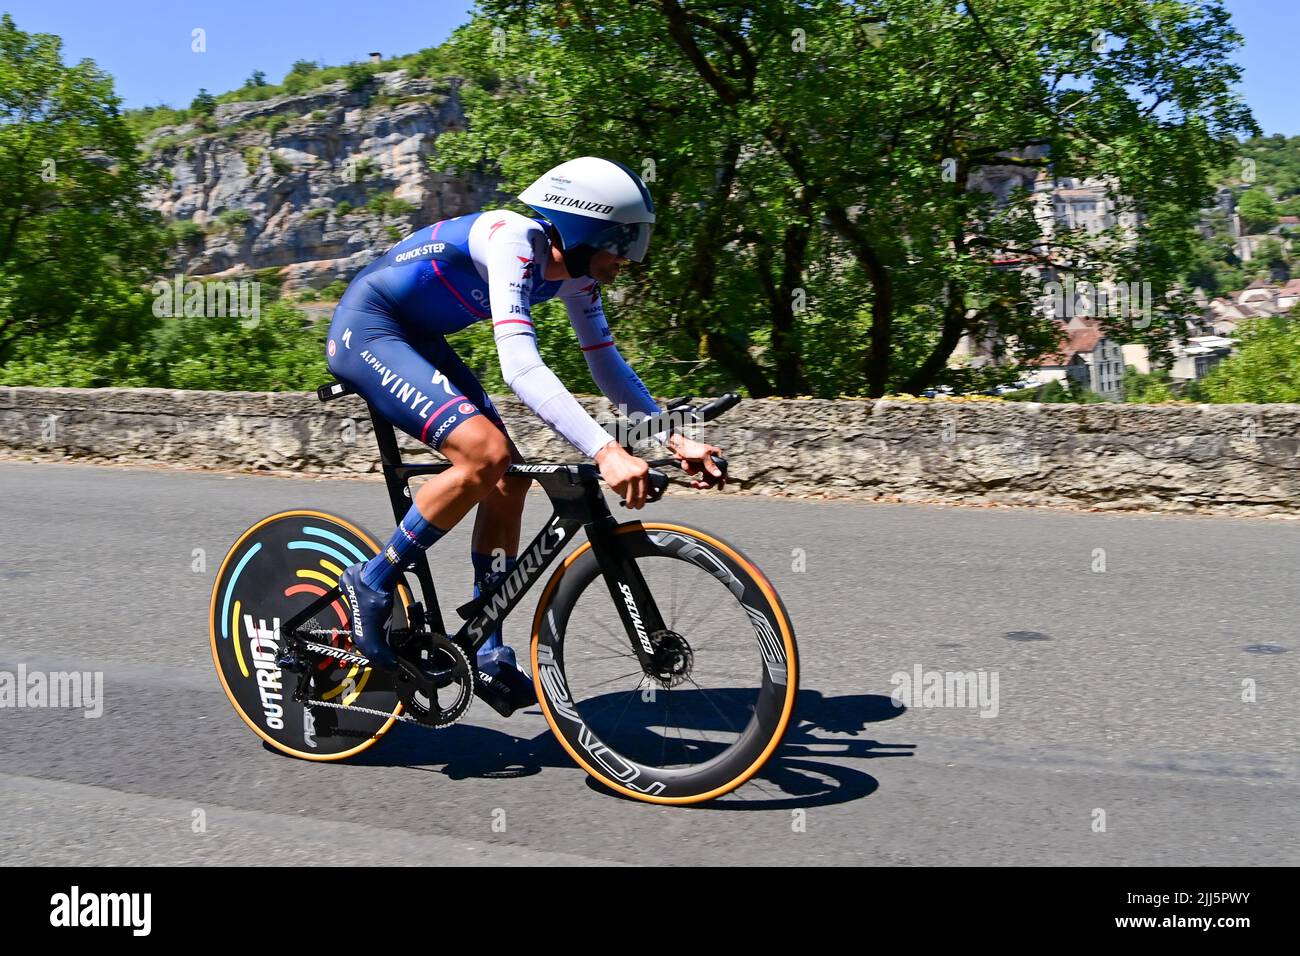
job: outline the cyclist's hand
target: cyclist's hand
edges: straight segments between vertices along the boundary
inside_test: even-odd
[[[612,441],[597,452],[594,459],[600,470],[602,476],[613,490],[626,502],[626,506],[631,509],[641,509],[645,504],[647,492],[647,476],[650,469],[646,461],[630,454],[616,441]]]
[[[693,440],[679,434],[674,434],[669,438],[668,445],[670,449],[681,463],[683,470],[689,475],[701,474],[691,482],[692,487],[700,489],[717,486],[722,487],[725,483],[725,477],[718,466],[712,460],[710,456],[715,454],[723,458],[720,447]],[[714,480],[705,480],[702,470],[707,472]]]

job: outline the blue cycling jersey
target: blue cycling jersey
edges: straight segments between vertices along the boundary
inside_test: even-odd
[[[410,234],[358,275],[339,304],[368,311],[391,310],[424,332],[449,335],[478,321],[492,318],[487,276],[481,275],[470,252],[470,231],[483,213],[476,213],[438,222]],[[556,297],[566,280],[546,281],[530,259],[520,256],[520,270],[530,306]],[[533,219],[542,229],[546,221]]]
[[[605,318],[598,283],[587,277],[546,280],[554,255],[544,219],[530,219],[509,211],[494,210],[443,220],[413,232],[358,274],[345,292],[333,317],[327,348],[331,371],[350,382],[400,428],[437,448],[460,422],[482,410],[496,419],[490,400],[471,371],[457,358],[445,337],[480,321],[491,321],[505,383],[544,421],[589,456],[609,441],[608,433],[592,419],[544,363],[537,345],[531,307],[554,297],[563,302],[595,383],[608,398],[629,412],[655,413],[659,408],[644,385],[619,354]],[[442,390],[443,398],[434,403],[429,385]]]

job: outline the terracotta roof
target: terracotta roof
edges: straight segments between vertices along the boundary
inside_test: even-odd
[[[1061,351],[1042,355],[1031,364],[1036,367],[1065,366],[1078,354],[1091,354],[1105,333],[1096,319],[1075,318],[1071,320],[1070,325],[1062,327],[1065,337]]]

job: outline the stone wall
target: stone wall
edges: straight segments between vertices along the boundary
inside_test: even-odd
[[[1300,405],[1246,405],[1232,406],[1042,405],[985,401],[908,401],[746,400],[702,433],[728,453],[736,486],[753,492],[872,499],[1074,506],[1083,508],[1221,512],[1240,514],[1300,513]],[[227,393],[146,389],[48,389],[0,387],[0,453],[9,458],[164,464],[203,468],[346,474],[378,471],[365,404],[352,395],[326,405],[304,393]],[[518,445],[533,461],[573,460],[576,454],[511,397],[498,400]],[[592,413],[608,414],[603,400],[584,399]]]

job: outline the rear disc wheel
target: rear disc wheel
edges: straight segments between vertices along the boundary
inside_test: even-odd
[[[324,761],[345,759],[365,750],[389,729],[402,710],[391,676],[377,669],[328,660],[313,663],[307,675],[280,669],[275,662],[284,642],[279,627],[335,586],[343,569],[378,554],[378,544],[358,524],[318,511],[291,510],[266,517],[245,532],[227,554],[216,577],[210,608],[210,639],[213,658],[224,690],[239,716],[263,740],[280,751],[304,759]],[[341,599],[332,603],[302,627],[319,643],[350,649],[350,607]],[[312,698],[341,706],[308,708],[292,699],[299,683],[310,675],[313,681]],[[404,585],[399,585],[393,613],[393,628],[405,627],[410,596]],[[362,707],[383,712],[385,717],[350,709]]]

